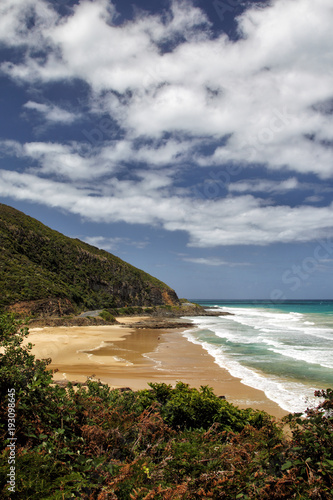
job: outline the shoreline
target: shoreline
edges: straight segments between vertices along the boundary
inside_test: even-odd
[[[218,396],[226,396],[226,400],[242,408],[250,408],[263,410],[277,418],[289,414],[276,403],[267,398],[264,392],[243,384],[238,378],[231,376],[227,370],[218,366],[213,357],[200,346],[188,341],[182,334],[186,329],[137,329],[131,325],[146,318],[142,317],[120,317],[121,324],[100,326],[56,327],[32,328],[25,342],[35,344],[31,352],[38,358],[51,358],[52,362],[47,368],[58,371],[53,375],[54,381],[65,380],[84,382],[90,377],[107,384],[112,388],[128,387],[133,390],[149,389],[148,382],[156,383],[163,382],[173,385],[178,381],[188,383],[191,387],[210,386]]]

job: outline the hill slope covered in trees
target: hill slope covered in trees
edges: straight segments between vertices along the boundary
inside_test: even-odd
[[[0,308],[23,302],[47,300],[60,303],[67,313],[76,308],[83,309],[93,309],[128,306],[177,305],[179,302],[176,293],[164,283],[107,252],[78,240],[67,237],[19,211],[0,203]]]

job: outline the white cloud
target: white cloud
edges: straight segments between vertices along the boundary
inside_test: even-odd
[[[322,196],[314,195],[312,196],[307,197],[304,201],[307,203],[317,203],[322,201],[323,199],[323,197]]]
[[[25,199],[53,207],[58,207],[91,220],[101,222],[122,222],[160,226],[169,231],[184,231],[190,236],[189,246],[205,248],[226,245],[267,245],[273,243],[305,242],[324,237],[331,237],[333,233],[332,226],[333,204],[326,207],[317,207],[303,206],[292,208],[288,206],[269,206],[264,200],[247,195],[219,200],[204,200],[200,202],[194,199],[173,195],[164,182],[159,186],[151,186],[144,178],[138,182],[114,179],[99,188],[87,186],[75,186],[42,178],[32,174],[24,174],[3,170],[0,173],[0,195],[13,197],[20,200]]]
[[[11,155],[26,159],[28,162],[27,170],[43,176],[53,175],[73,181],[95,179],[103,175],[113,173],[116,169],[114,162],[100,154],[94,155],[94,149],[77,143],[66,144],[39,142],[26,143],[22,145],[14,141],[0,141],[0,149]]]
[[[216,38],[210,34],[211,26],[205,14],[190,3],[173,1],[168,11],[154,16],[141,12],[131,21],[117,25],[115,8],[106,0],[83,0],[75,5],[67,17],[60,18],[49,3],[39,0],[3,0],[0,9],[0,40],[9,47],[25,46],[20,62],[7,61],[1,65],[2,72],[24,84],[38,82],[41,88],[47,83],[81,80],[90,86],[91,94],[91,111],[110,114],[122,129],[124,138],[117,141],[104,137],[101,145],[92,139],[89,143],[29,142],[23,145],[13,141],[3,141],[0,145],[1,152],[26,160],[27,169],[23,174],[1,171],[0,193],[65,209],[96,221],[137,223],[159,225],[170,231],[186,231],[189,235],[190,245],[201,247],[242,244],[264,245],[276,242],[305,242],[331,233],[332,207],[272,206],[262,198],[246,195],[250,192],[279,193],[302,188],[302,180],[295,175],[313,173],[325,180],[333,175],[333,115],[329,111],[333,97],[333,10],[331,0],[292,0],[274,0],[263,9],[248,8],[237,21],[244,38],[231,42],[224,33]],[[250,180],[229,184],[229,193],[242,194],[221,199],[194,200],[176,185],[175,174],[186,164],[203,168],[240,165],[244,174],[253,165],[264,164],[268,171],[284,170],[290,178],[281,183],[262,179],[256,185]],[[45,104],[29,101],[24,107],[38,112],[49,122],[72,124],[75,116],[54,103]],[[206,149],[208,138],[220,145],[213,151]],[[28,20],[32,14],[36,22],[28,33]]]
[[[21,46],[34,47],[45,46],[45,36],[43,36],[43,32],[54,25],[57,22],[58,16],[52,8],[49,3],[39,0],[1,0],[0,9],[0,42],[14,47]]]
[[[202,159],[202,164],[222,164],[231,160],[246,162],[261,162],[274,169],[283,167],[301,172],[315,172],[325,179],[332,174],[332,150],[320,142],[333,137],[332,117],[315,111],[314,105],[332,98],[333,73],[329,68],[333,67],[331,48],[333,37],[330,27],[333,15],[332,9],[327,0],[317,2],[315,15],[311,0],[295,0],[291,3],[281,0],[262,10],[250,9],[239,19],[245,38],[231,45],[224,34],[215,40],[208,37],[208,24],[194,7],[187,6],[187,13],[173,4],[174,15],[171,22],[164,23],[162,18],[142,16],[122,26],[113,26],[106,23],[107,14],[104,2],[89,3],[84,2],[77,7],[73,16],[54,28],[51,34],[52,40],[61,47],[65,66],[72,76],[84,78],[97,94],[102,88],[123,93],[130,88],[132,96],[122,101],[110,98],[109,109],[123,127],[135,135],[159,136],[163,133],[178,131],[195,136],[210,135],[217,137],[230,136],[227,146],[217,150],[212,158]],[[191,37],[169,53],[161,54],[156,44],[160,39],[172,39],[175,25],[185,27],[192,33],[199,22],[205,23],[204,37]],[[305,140],[305,134],[314,134],[315,141]]]
[[[2,196],[7,197],[9,196],[18,200],[25,200],[34,202],[51,207],[62,207],[66,210],[71,211],[75,213],[75,206],[78,201],[78,189],[72,185],[41,178],[32,174],[14,172],[7,170],[2,170],[0,173],[1,184],[0,191]],[[86,189],[86,196],[91,193]]]
[[[225,261],[221,259],[213,257],[214,258],[194,258],[186,257],[188,258],[183,258],[184,261],[202,265],[214,266],[224,266],[231,267],[246,266],[250,265],[249,263],[239,262],[240,263],[235,262]]]
[[[105,176],[109,177],[121,172],[127,173],[127,164],[134,162],[140,166],[131,173],[133,179],[144,179],[144,185],[150,185],[151,189],[160,187],[164,185],[171,185],[175,166],[183,164],[187,155],[187,151],[191,146],[185,140],[184,145],[178,141],[170,141],[166,144],[142,144],[142,147],[134,147],[133,142],[124,140],[106,142],[104,146],[100,148],[82,143],[74,142],[67,144],[48,142],[34,142],[22,144],[16,141],[0,141],[0,151],[4,155],[27,159],[29,163],[29,171],[34,171],[44,176],[54,174],[72,181],[85,180],[93,180],[98,182],[99,177]],[[158,172],[153,172],[153,168],[158,168]],[[165,169],[172,164],[173,168]],[[111,179],[111,183],[117,179]],[[105,181],[106,187],[109,182]],[[148,170],[144,170],[144,165]]]
[[[114,22],[116,15],[115,8],[107,0],[83,1],[73,7],[72,14],[60,20],[49,5],[40,0],[29,1],[26,5],[18,0],[6,1],[2,9],[5,20],[12,26],[11,35],[3,38],[7,44],[15,45],[14,36],[25,24],[29,12],[34,8],[38,21],[33,30],[34,40],[27,38],[26,44],[35,45],[37,40],[46,40],[47,54],[46,62],[30,53],[22,64],[3,63],[2,69],[14,78],[30,81],[39,80],[43,82],[79,78],[91,85],[95,105],[100,99],[112,115],[127,132],[128,137],[142,136],[159,137],[164,133],[180,133],[200,137],[204,135],[217,137],[230,136],[226,146],[218,148],[212,156],[197,157],[201,165],[222,165],[227,162],[262,163],[273,169],[283,168],[303,173],[313,172],[326,179],[333,174],[333,149],[323,143],[333,139],[333,124],[332,115],[321,112],[326,103],[333,98],[333,55],[331,49],[333,41],[333,9],[329,0],[318,0],[314,9],[312,0],[276,0],[262,9],[248,8],[238,20],[244,38],[232,44],[224,34],[216,38],[210,37],[210,25],[205,14],[188,2],[172,2],[170,10],[163,15],[149,15],[142,12],[132,21],[119,25]],[[181,36],[174,49],[166,53],[161,52],[160,43],[171,43]],[[52,117],[52,111],[43,109],[45,116]],[[101,91],[113,91],[102,96]],[[115,91],[123,95],[118,100]],[[54,117],[60,112],[54,108]],[[314,140],[305,139],[310,134]]]
[[[267,179],[248,179],[230,183],[226,182],[229,178],[231,182],[231,176],[227,177],[227,172],[222,172],[215,173],[212,171],[210,178],[205,181],[209,189],[209,184],[211,184],[211,193],[216,195],[218,191],[218,186],[222,187],[222,183],[224,182],[230,193],[253,193],[276,194],[300,193],[306,191],[312,191],[314,194],[305,198],[303,203],[308,203],[319,202],[324,200],[323,194],[331,194],[333,189],[330,185],[321,183],[313,183],[303,182],[294,177],[279,181]],[[203,189],[203,194],[205,193],[205,189]]]
[[[292,190],[301,189],[301,183],[294,177],[281,181],[276,181],[264,179],[248,180],[244,181],[240,181],[233,183],[229,183],[228,188],[229,192],[236,192],[241,193],[252,192],[275,193],[283,193]]]
[[[263,143],[251,139],[231,138],[226,146],[216,149],[212,158],[206,158],[197,160],[203,165],[212,165],[217,166],[222,165],[231,160],[236,163],[242,164],[245,169],[246,163],[262,164],[266,165],[275,170],[293,170],[299,173],[316,173],[320,178],[327,179],[333,176],[333,157],[332,148],[315,141],[311,141],[302,136],[295,137],[293,134],[283,140],[274,140],[271,138]]]
[[[139,249],[145,249],[149,243],[147,240],[143,241],[134,241],[124,237],[114,237],[94,236],[91,237],[84,237],[83,241],[91,245],[107,251],[114,251],[118,249],[122,245],[133,246]]]
[[[49,122],[59,123],[66,124],[71,124],[79,118],[77,115],[59,107],[51,104],[47,104],[39,103],[33,101],[29,101],[23,105],[25,108],[31,110],[36,111],[42,115]]]
[[[4,140],[0,141],[0,153],[4,156],[16,156],[18,157],[23,155],[23,147],[19,142],[12,140]]]
[[[15,78],[31,81],[41,80],[48,81],[64,78],[81,78],[88,82],[94,90],[111,89],[123,92],[130,88],[141,88],[149,75],[154,73],[161,59],[159,45],[166,41],[175,40],[179,35],[189,43],[202,39],[209,24],[204,13],[186,1],[178,2],[174,1],[168,14],[164,16],[147,16],[142,13],[132,22],[124,23],[121,27],[112,22],[116,16],[115,8],[107,0],[83,1],[74,6],[72,15],[60,21],[55,12],[52,24],[45,14],[45,23],[41,14],[39,24],[32,31],[42,50],[46,49],[41,40],[47,40],[48,57],[46,62],[32,56],[27,57],[23,65],[3,64],[2,69]],[[26,22],[22,17],[28,17],[31,9],[31,5],[39,5],[39,10],[44,11],[47,5],[41,0],[31,0],[25,5],[20,1],[21,23],[16,20],[19,8],[10,10],[2,9],[4,23],[14,24],[12,35],[3,38],[8,45],[15,45],[15,35]],[[27,38],[24,43],[30,43]]]

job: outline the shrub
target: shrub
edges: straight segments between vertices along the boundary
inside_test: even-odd
[[[173,428],[178,430],[182,429],[197,428],[207,429],[216,422],[220,423],[226,431],[239,431],[249,424],[259,428],[271,421],[270,416],[264,412],[250,409],[240,410],[232,404],[214,394],[212,388],[205,386],[201,386],[199,390],[195,388],[190,388],[189,385],[179,381],[174,388],[164,383],[151,383],[148,385],[152,388],[152,392],[144,391],[140,392],[142,398],[147,397],[146,404],[151,404],[151,402],[157,400],[161,406],[160,411],[165,421]]]
[[[116,321],[115,317],[107,310],[103,310],[103,311],[99,313],[99,316],[103,319],[109,323],[115,323]]]

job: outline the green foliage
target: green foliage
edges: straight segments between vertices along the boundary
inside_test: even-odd
[[[1,243],[0,264],[0,308],[18,302],[49,298],[66,298],[81,308],[88,309],[98,309],[134,305],[145,306],[164,303],[163,293],[170,294],[171,299],[177,301],[177,295],[164,283],[113,255],[76,239],[69,238],[47,227],[38,221],[8,206],[0,204],[0,239]]]
[[[297,414],[287,416],[285,423],[291,428],[291,436],[287,437],[282,433],[282,425],[265,413],[252,410],[242,410],[219,398],[206,386],[196,390],[179,381],[175,387],[165,384],[150,384],[151,389],[137,392],[112,390],[106,385],[89,380],[85,386],[63,388],[53,385],[51,375],[47,368],[49,360],[36,360],[31,354],[31,345],[23,346],[22,342],[28,333],[12,315],[0,315],[0,388],[2,396],[0,403],[0,498],[21,498],[33,500],[79,498],[87,500],[143,499],[147,500],[190,499],[310,499],[327,500],[333,498],[333,448],[332,444],[333,390],[317,392],[322,400],[317,408],[309,409],[305,419]],[[15,387],[16,409],[16,493],[9,492],[7,485],[8,463],[9,456],[7,426],[7,390]]]
[[[322,398],[321,403],[315,408],[311,408],[306,411],[307,418],[301,418],[301,414],[288,415],[285,419],[292,431],[292,441],[291,446],[286,455],[286,460],[282,467],[283,470],[291,471],[299,477],[306,479],[311,479],[311,483],[324,491],[328,498],[333,498],[333,389],[328,389],[315,392],[315,396]],[[300,492],[302,492],[301,484],[300,486]]]
[[[126,306],[124,307],[114,308],[110,308],[109,307],[108,312],[114,316],[130,316],[147,315],[151,315],[162,306],[151,306],[147,307],[137,306]]]
[[[51,379],[51,374],[45,369],[51,360],[35,360],[34,356],[30,354],[32,346],[30,343],[23,347],[22,342],[28,334],[28,328],[20,328],[21,324],[15,320],[13,314],[2,314],[0,317],[0,337],[1,343],[4,353],[0,353],[0,394],[6,394],[8,389],[14,388],[17,394],[21,397],[29,391],[29,398],[38,386],[48,386]]]
[[[99,315],[101,318],[110,323],[115,322],[116,320],[114,316],[107,310],[103,310]]]
[[[262,426],[263,421],[269,417],[263,412],[255,411],[250,409],[240,410],[233,405],[215,395],[212,389],[207,386],[201,386],[200,390],[190,387],[182,382],[178,382],[175,388],[163,383],[159,384],[149,384],[153,391],[151,394],[151,401],[157,400],[161,405],[160,411],[165,422],[173,428],[178,430],[188,428],[200,428],[207,429],[217,422],[221,424],[224,430],[233,431],[239,431],[243,429],[245,425]]]

